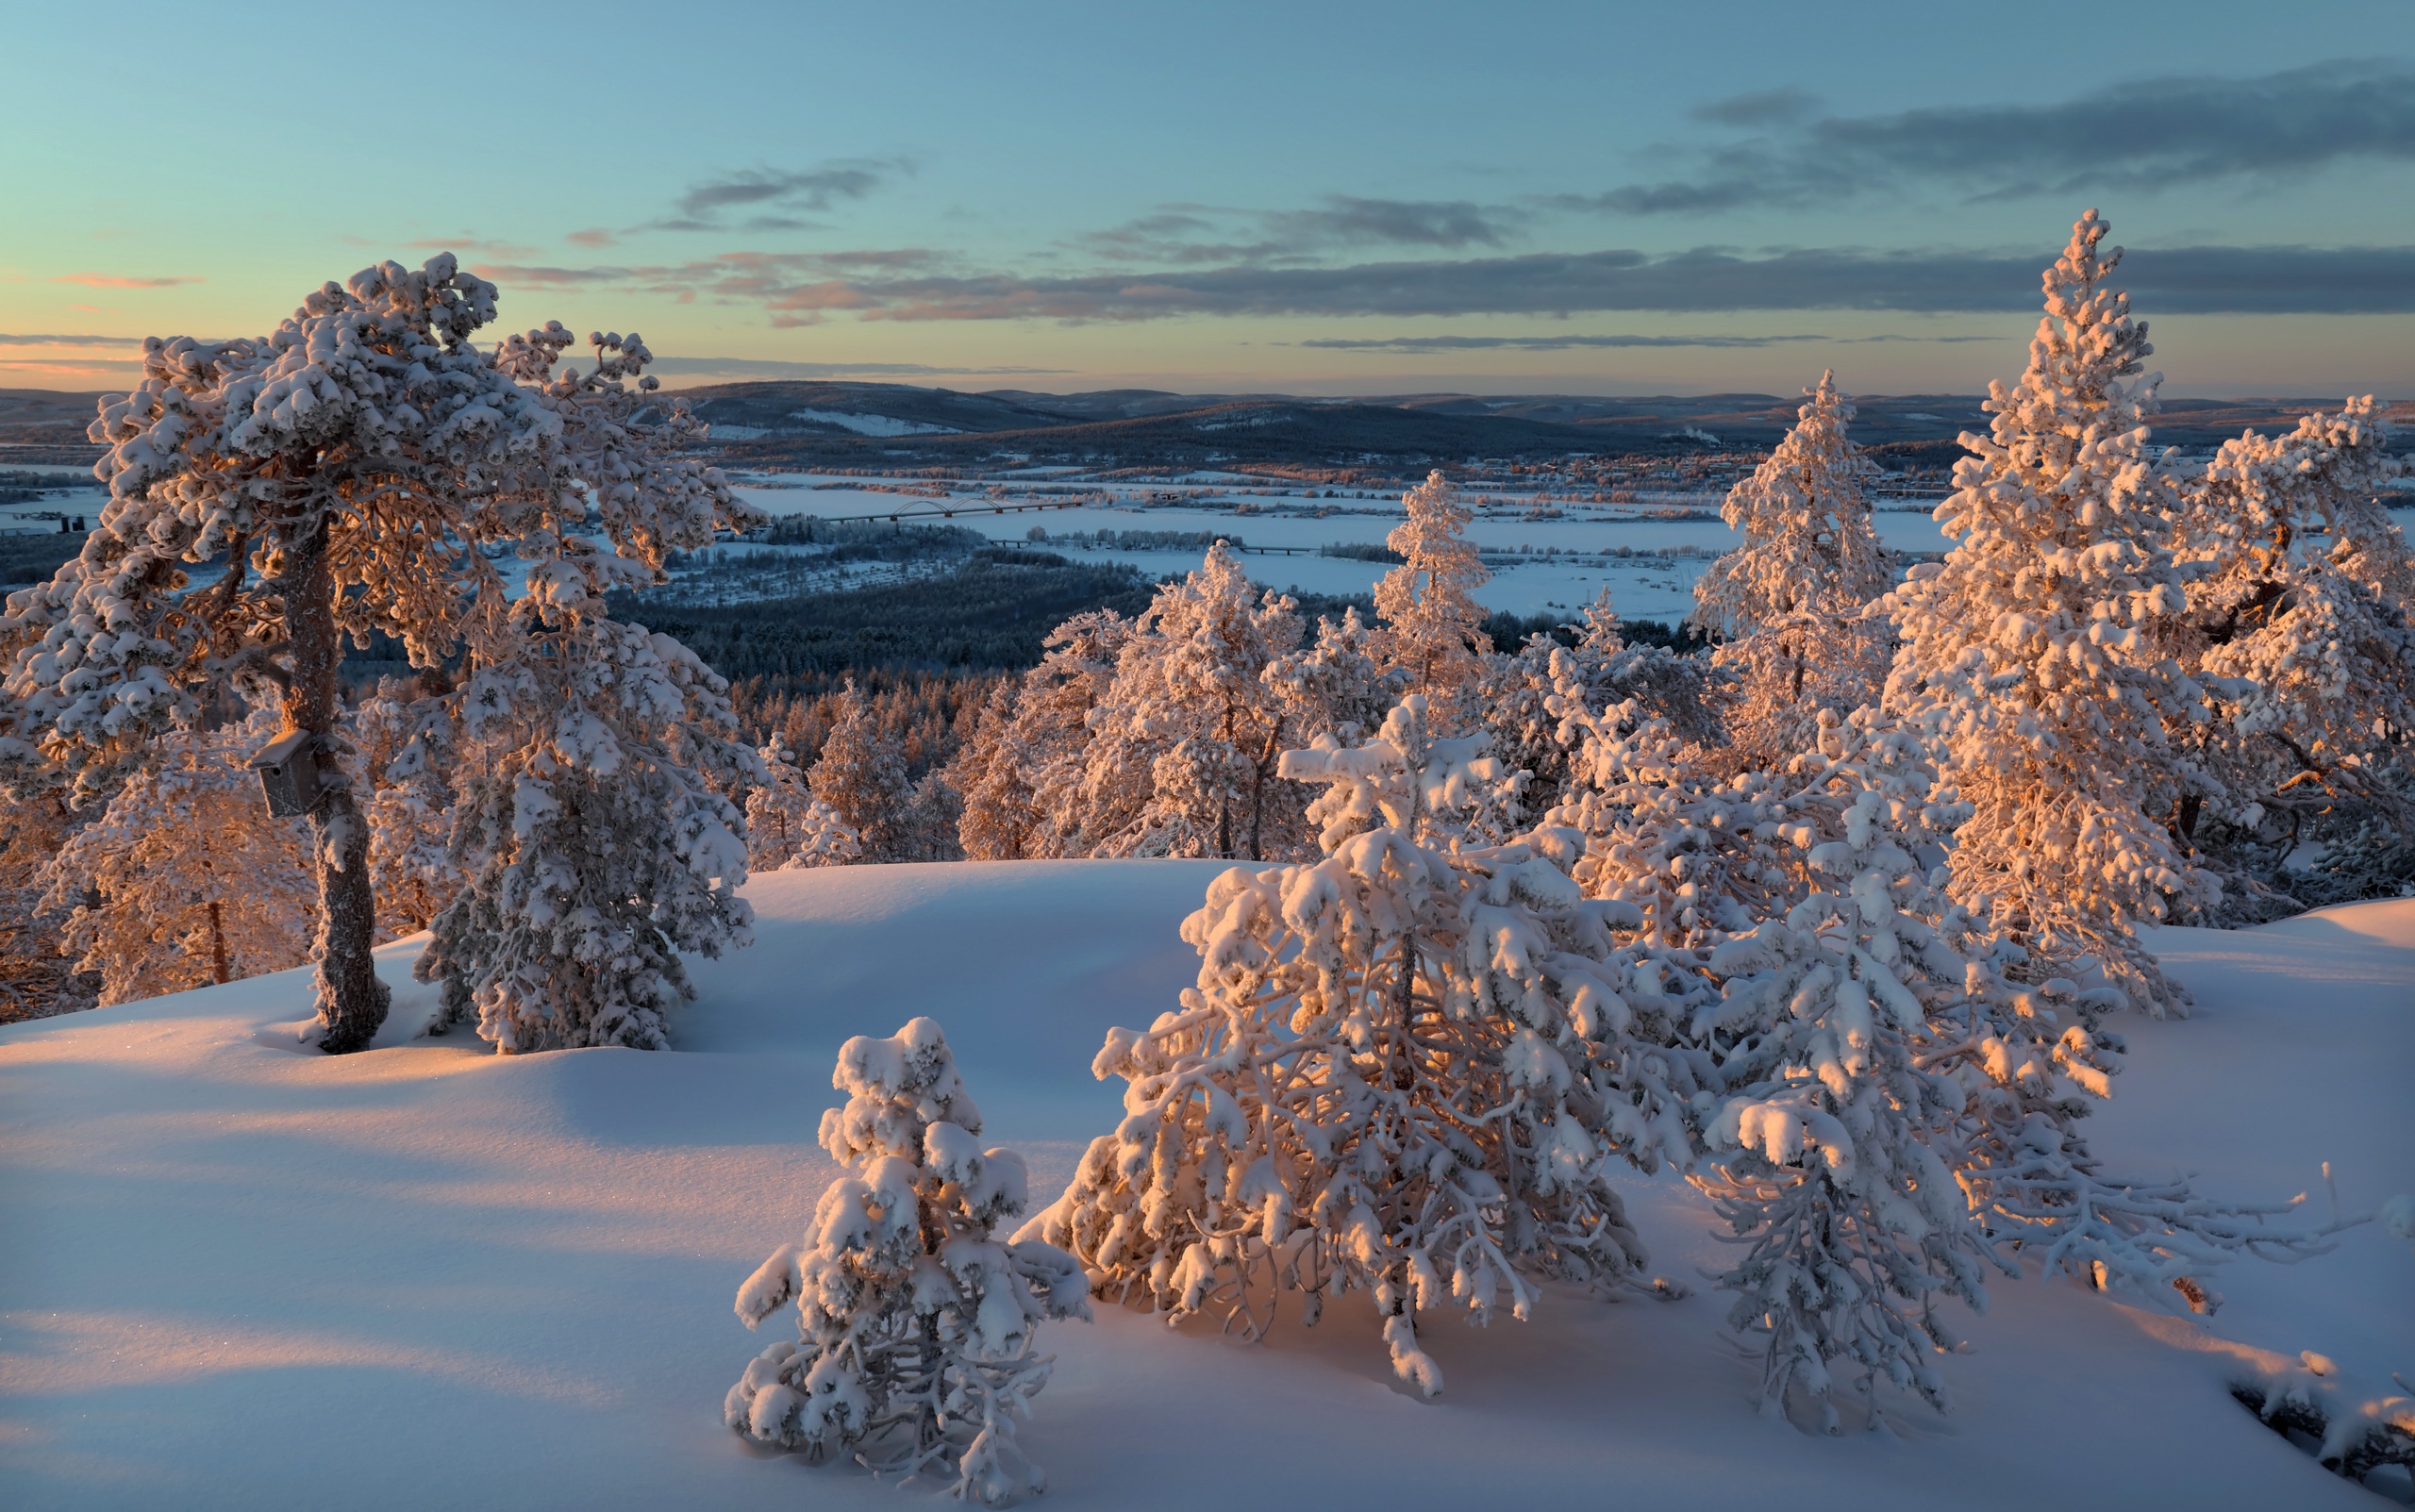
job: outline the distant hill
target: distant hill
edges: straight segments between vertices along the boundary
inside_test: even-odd
[[[1333,400],[1276,394],[1182,394],[1140,389],[1054,394],[1016,389],[967,393],[892,383],[736,383],[683,390],[736,462],[762,466],[964,465],[1008,454],[1042,461],[1129,465],[1274,464],[1403,467],[1473,457],[1521,458],[1578,453],[1664,455],[1710,450],[1758,451],[1773,445],[1794,422],[1801,399],[1754,393],[1636,397],[1434,393]],[[1857,396],[1856,439],[1894,465],[1940,466],[1958,457],[1957,435],[1987,427],[1978,395]],[[2285,430],[2302,414],[2338,402],[2310,399],[2167,400],[2154,424],[2158,443],[2210,448],[2246,429]],[[2415,444],[2415,406],[2401,405],[2402,446]]]

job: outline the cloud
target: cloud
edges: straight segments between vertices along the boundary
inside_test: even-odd
[[[87,335],[0,333],[0,346],[139,346],[142,339],[131,337]]]
[[[51,282],[103,289],[126,290],[165,288],[206,281],[199,276],[127,277],[88,272],[52,277]]]
[[[1872,310],[1916,312],[2035,312],[2049,248],[2012,253],[1968,250],[1786,249],[1755,254],[1710,247],[1657,256],[1631,249],[1307,267],[1238,263],[1215,267],[1057,275],[959,271],[947,256],[917,248],[824,254],[735,253],[683,264],[638,267],[482,266],[475,271],[501,283],[559,288],[614,286],[673,297],[756,305],[780,324],[810,324],[843,311],[862,320],[944,321],[1038,319],[1075,322],[1185,317],[1557,315],[1608,311]],[[2143,313],[2415,313],[2415,246],[2349,248],[2206,246],[2133,251],[2116,277]]]
[[[591,227],[568,233],[565,240],[575,245],[594,248],[609,246],[617,243],[618,237],[608,229]]]
[[[807,170],[748,169],[691,186],[675,205],[675,213],[646,224],[638,229],[701,230],[783,230],[808,228],[814,224],[802,217],[827,212],[840,203],[861,200],[898,176],[911,174],[915,166],[909,158],[832,160]],[[729,212],[751,208],[754,213],[733,223]]]
[[[1740,94],[1700,106],[1690,112],[1695,119],[1728,126],[1752,127],[1792,123],[1811,115],[1824,102],[1816,95],[1796,87],[1785,87]]]
[[[808,379],[867,376],[1055,375],[1073,370],[1023,366],[951,367],[914,363],[872,362],[858,363],[812,362],[714,357],[658,357],[647,370],[660,376],[714,376],[745,379]]]
[[[2301,174],[2353,161],[2415,161],[2415,68],[2403,60],[2340,59],[2249,78],[2174,76],[2124,82],[2049,105],[1954,106],[1875,115],[1821,117],[1777,137],[1757,137],[1707,151],[1695,174],[1550,200],[1557,208],[1644,215],[1803,206],[1857,193],[1928,183],[1978,200],[2083,192],[2104,187],[2148,192],[2188,183]],[[1790,124],[1782,109],[1805,103],[1783,91],[1705,106],[1696,116],[1722,125],[1753,128]]]
[[[1997,335],[1923,336],[1886,334],[1859,337],[1839,337],[1812,334],[1743,335],[1568,335],[1530,336],[1407,336],[1380,339],[1322,339],[1298,342],[1306,348],[1405,354],[1426,354],[1497,349],[1541,351],[1607,348],[1757,348],[1788,343],[1821,342],[1854,344],[1876,342],[1918,342],[1955,343],[2010,340]]]
[[[1314,258],[1341,248],[1384,245],[1457,250],[1473,246],[1499,247],[1513,240],[1529,217],[1527,211],[1464,201],[1401,200],[1329,194],[1313,208],[1260,211],[1175,203],[1111,229],[1078,239],[1075,244],[1092,254],[1124,262],[1152,261],[1182,265],[1214,262],[1290,262]]]

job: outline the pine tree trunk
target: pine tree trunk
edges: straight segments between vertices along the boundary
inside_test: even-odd
[[[208,906],[209,919],[212,960],[212,981],[216,984],[226,984],[230,979],[223,923],[223,909],[221,900],[212,899]]]
[[[364,1048],[383,1022],[391,994],[375,973],[373,955],[375,907],[368,869],[369,830],[335,751],[341,644],[334,617],[334,583],[327,560],[328,525],[323,514],[289,549],[282,596],[293,670],[283,708],[289,726],[311,732],[322,796],[308,815],[320,881],[321,922],[317,993],[322,1049],[332,1055]]]

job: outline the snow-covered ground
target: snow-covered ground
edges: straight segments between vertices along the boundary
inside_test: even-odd
[[[301,972],[0,1030],[0,1506],[31,1508],[915,1507],[858,1471],[757,1455],[720,1424],[721,1395],[765,1339],[733,1320],[731,1294],[765,1254],[797,1237],[831,1167],[813,1141],[838,1043],[927,1013],[945,1025],[992,1139],[1025,1151],[1043,1196],[1062,1186],[1082,1141],[1118,1118],[1118,1093],[1086,1070],[1105,1028],[1153,1019],[1195,970],[1174,930],[1217,867],[1198,862],[1066,862],[863,868],[758,878],[758,944],[696,971],[702,997],[676,1020],[677,1052],[583,1051],[500,1059],[471,1038],[411,1039],[430,991],[407,980],[414,940],[382,953],[398,1005],[378,1049],[336,1060],[303,1052],[289,1027],[308,1010]],[[2229,1351],[2321,1352],[2373,1381],[2415,1368],[2415,1251],[2369,1225],[2294,1269],[2242,1262],[2216,1280],[2230,1301],[2209,1325],[2140,1312],[2065,1283],[1998,1283],[1969,1355],[1946,1362],[1956,1414],[1891,1404],[1889,1434],[1819,1438],[1754,1413],[1755,1368],[1723,1332],[1724,1296],[1607,1305],[1555,1289],[1530,1323],[1423,1332],[1451,1387],[1427,1404],[1394,1382],[1363,1298],[1257,1348],[1113,1308],[1048,1335],[1060,1364],[1025,1439],[1063,1508],[1290,1506],[2368,1507],[2381,1504],[2255,1422],[2224,1391]],[[2190,1022],[2128,1024],[2135,1055],[2094,1135],[2127,1165],[2197,1170],[2216,1193],[2262,1198],[2314,1187],[2328,1157],[2349,1208],[2415,1187],[2415,900],[2336,909],[2248,933],[2161,932],[2154,942],[2202,1000]],[[1661,1271],[1689,1282],[1724,1258],[1699,1202],[1674,1182],[1634,1180],[1631,1195]]]
[[[740,486],[740,495],[774,515],[815,514],[826,519],[890,515],[963,526],[1003,542],[1036,544],[1086,560],[1125,562],[1152,575],[1178,574],[1199,566],[1205,551],[1098,549],[1067,538],[1132,531],[1200,532],[1241,539],[1252,580],[1278,590],[1364,594],[1389,568],[1383,562],[1256,551],[1261,547],[1316,548],[1328,544],[1379,545],[1403,517],[1397,494],[1339,498],[1265,491],[1263,478],[1237,486],[1150,483],[1073,484],[1045,481],[1043,486],[1111,502],[1018,513],[947,513],[1060,498],[1019,484],[993,489],[961,485],[952,490],[908,479],[879,488],[856,480],[798,474],[776,487]],[[1523,614],[1580,607],[1607,586],[1622,616],[1674,622],[1692,609],[1692,585],[1713,556],[1740,543],[1736,533],[1717,518],[1720,492],[1667,493],[1635,506],[1577,505],[1512,490],[1486,490],[1470,496],[1478,512],[1465,534],[1491,557],[1492,579],[1474,594],[1488,608]],[[1937,552],[1951,546],[1925,507],[1890,507],[1873,518],[1882,542],[1894,551]],[[1676,520],[1652,518],[1671,507],[1704,513],[1706,518]],[[2392,513],[2415,536],[2415,508]],[[1562,510],[1561,518],[1532,518],[1543,507]],[[1512,565],[1497,557],[1526,550]],[[1660,556],[1688,548],[1701,555]],[[1030,540],[1035,526],[1049,539]]]

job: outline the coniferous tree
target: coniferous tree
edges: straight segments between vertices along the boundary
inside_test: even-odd
[[[308,815],[322,901],[317,951],[322,1048],[358,1050],[376,1032],[388,1001],[370,956],[376,925],[364,805],[341,726],[340,666],[344,637],[394,636],[416,666],[435,666],[498,616],[505,583],[480,547],[546,536],[592,511],[603,535],[642,570],[614,586],[649,582],[666,549],[708,541],[715,526],[757,520],[709,467],[680,455],[694,427],[639,374],[649,356],[636,337],[598,336],[591,373],[555,370],[573,337],[557,324],[482,350],[472,339],[495,319],[495,290],[441,254],[415,272],[390,261],[319,289],[270,337],[225,341],[146,341],[139,387],[104,404],[91,436],[109,449],[98,468],[112,495],[81,554],[46,585],[11,597],[0,629],[19,737],[75,772],[88,798],[151,759],[146,746],[231,685],[264,678],[279,687],[287,725],[310,737],[318,796]],[[223,559],[226,568],[208,589],[187,593],[186,565]]]
[[[1374,587],[1374,606],[1383,624],[1387,666],[1404,671],[1409,690],[1426,696],[1438,713],[1454,722],[1472,717],[1470,687],[1479,675],[1483,658],[1493,647],[1481,627],[1488,614],[1471,595],[1491,577],[1474,545],[1463,534],[1473,516],[1442,472],[1437,470],[1402,498],[1407,518],[1388,535],[1387,545],[1404,559]]]
[[[908,806],[913,796],[901,756],[880,732],[870,706],[850,678],[839,698],[839,716],[807,779],[813,799],[829,807],[858,839],[863,859],[871,861],[905,860]]]
[[[1633,1282],[1647,1259],[1607,1174],[1613,1162],[1685,1164],[1693,1149],[1681,1111],[1694,1091],[1693,1062],[1631,1054],[1633,1017],[1620,995],[1629,965],[1609,940],[1620,906],[1586,902],[1566,872],[1574,837],[1543,832],[1502,848],[1463,845],[1507,776],[1480,753],[1486,738],[1435,739],[1422,697],[1410,696],[1367,746],[1343,750],[1329,740],[1285,756],[1286,774],[1327,787],[1311,810],[1326,856],[1318,863],[1224,872],[1182,931],[1203,956],[1198,987],[1146,1031],[1111,1030],[1093,1070],[1130,1082],[1123,1125],[1091,1144],[1065,1196],[1024,1231],[1073,1250],[1108,1295],[1142,1298],[1176,1316],[1214,1311],[1253,1336],[1268,1327],[1283,1294],[1298,1295],[1307,1322],[1350,1289],[1372,1290],[1396,1372],[1432,1396],[1441,1372],[1417,1342],[1417,1313],[1449,1309],[1481,1324],[1502,1306],[1525,1319],[1546,1276],[1616,1287]]]
[[[1074,1257],[1043,1242],[999,1242],[993,1229],[1025,1207],[1025,1164],[1012,1150],[980,1148],[982,1125],[938,1024],[918,1017],[891,1038],[856,1037],[842,1045],[832,1081],[849,1099],[822,1116],[821,1144],[850,1171],[825,1188],[803,1243],[780,1248],[739,1289],[735,1311],[750,1329],[793,1300],[800,1338],[767,1347],[725,1396],[724,1421],[741,1436],[821,1460],[847,1453],[876,1472],[952,1474],[954,1494],[993,1504],[1044,1488],[1044,1476],[1021,1452],[1016,1432],[1049,1376],[1050,1361],[1034,1348],[1041,1321],[1090,1316],[1084,1276]]]
[[[2026,949],[2036,969],[2058,973],[2090,957],[2139,1005],[2157,1014],[2185,1009],[2187,996],[2137,940],[2135,924],[2162,918],[2173,900],[2211,900],[2212,882],[2183,856],[2162,821],[2203,778],[2168,732],[2211,718],[2204,690],[2177,668],[2187,633],[2188,595],[2173,551],[2181,498],[2174,478],[2145,450],[2157,375],[2138,376],[2151,345],[2110,279],[2121,252],[2099,252],[2108,227],[2091,209],[2075,224],[2069,247],[2044,275],[2046,308],[2020,384],[1991,386],[1991,435],[1962,438],[1973,455],[1956,467],[1957,490],[1937,514],[1954,547],[1940,565],[1916,571],[1891,600],[1902,640],[1886,700],[1932,740],[1941,777],[1975,808],[1954,849],[1954,894]]]
[[[61,946],[78,956],[77,969],[100,973],[100,1002],[112,1005],[304,964],[316,925],[317,901],[306,832],[296,820],[270,817],[247,760],[278,728],[275,711],[263,709],[214,730],[185,729],[170,734],[164,759],[135,772],[96,818],[68,839],[46,870],[46,908],[67,911]]]
[[[2173,829],[2202,856],[2209,839],[2218,846],[2228,910],[2250,921],[2296,906],[2290,889],[2323,894],[2340,857],[2326,856],[2305,884],[2285,875],[2282,862],[2303,844],[2354,841],[2357,828],[2415,828],[2415,787],[2404,778],[2415,728],[2415,558],[2377,498],[2383,481],[2398,472],[2372,398],[2360,399],[2333,414],[2307,415],[2285,437],[2250,434],[2224,444],[2190,490],[2178,552],[2189,570],[2190,630],[2182,663],[2221,701],[2222,718],[2174,729],[2174,739],[2200,750],[2207,788],[2182,794]]]
[[[505,1053],[608,1045],[665,1048],[668,1008],[693,994],[678,952],[709,955],[751,942],[752,908],[737,895],[746,877],[743,817],[720,789],[766,779],[756,751],[739,736],[724,681],[677,641],[608,617],[601,590],[630,566],[581,536],[558,536],[533,566],[527,593],[481,637],[482,659],[458,694],[465,735],[490,752],[491,763],[464,787],[452,854],[469,875],[465,889],[438,918],[414,975],[442,984],[442,1025],[476,1015],[478,1032]]]
[[[1862,483],[1874,470],[1847,438],[1854,408],[1836,389],[1833,373],[1824,373],[1789,433],[1755,472],[1728,491],[1722,518],[1743,537],[1741,546],[1718,557],[1697,581],[1690,623],[1719,641],[1712,661],[1737,679],[1724,714],[1729,744],[1739,767],[1776,765],[1811,748],[1822,707],[1842,714],[1879,699],[1892,645],[1884,619],[1863,613],[1889,588],[1889,562],[1875,534]]]

